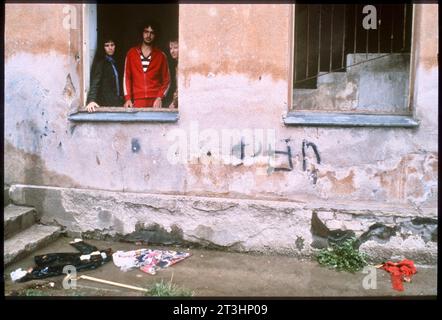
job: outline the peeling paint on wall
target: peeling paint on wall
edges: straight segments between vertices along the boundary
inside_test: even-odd
[[[437,154],[433,153],[429,154],[420,154],[416,153],[407,155],[401,159],[395,168],[378,172],[373,176],[379,179],[381,187],[386,191],[389,198],[398,199],[408,199],[420,202],[429,197],[431,193],[435,191],[435,184],[429,183],[423,184],[422,181],[431,177],[435,178],[437,173]]]
[[[5,140],[5,152],[8,156],[5,160],[4,164],[5,172],[5,179],[19,181],[24,184],[35,185],[49,185],[62,184],[71,187],[80,187],[79,183],[70,177],[61,173],[56,172],[50,169],[40,155],[26,152],[15,147]]]
[[[282,120],[289,109],[289,5],[195,4],[180,6],[180,65],[178,84],[180,88],[180,118],[176,124],[140,123],[70,123],[66,116],[80,106],[82,50],[81,29],[65,31],[56,20],[63,14],[60,5],[7,4],[5,39],[5,182],[11,184],[30,184],[118,191],[123,194],[92,200],[85,195],[77,197],[64,195],[62,205],[67,211],[54,218],[76,231],[107,234],[132,234],[140,220],[147,229],[155,222],[168,233],[173,224],[183,232],[184,238],[214,245],[240,249],[277,248],[292,253],[310,251],[313,240],[320,242],[311,231],[312,209],[292,209],[300,203],[304,206],[326,202],[335,208],[344,203],[348,211],[359,205],[377,204],[398,206],[397,217],[385,216],[369,212],[364,216],[345,212],[317,210],[318,217],[328,234],[338,239],[353,232],[358,237],[378,222],[388,229],[398,225],[405,230],[390,237],[385,244],[371,238],[362,244],[366,247],[391,244],[401,250],[410,242],[423,250],[433,245],[434,223],[413,223],[406,208],[424,217],[437,216],[438,169],[437,120],[438,82],[436,54],[438,16],[434,6],[417,5],[416,52],[417,66],[413,106],[420,125],[417,129],[385,128],[335,128],[285,127]],[[176,128],[189,132],[192,121],[197,121],[202,129],[272,129],[275,133],[274,162],[269,164],[266,144],[251,148],[252,140],[244,136],[235,141],[237,162],[228,166],[215,163],[219,153],[204,140],[201,144],[202,155],[192,163],[170,164],[167,159],[169,143],[164,135]],[[223,204],[206,199],[180,207],[179,196],[206,196],[236,200]],[[129,191],[139,194],[167,195],[169,200],[148,205],[134,195],[129,201],[125,197]],[[351,109],[356,100],[354,86],[350,84],[343,87],[337,96]],[[277,201],[266,206],[240,205],[240,199]],[[290,201],[288,208],[278,208],[278,201]],[[41,30],[30,39],[28,30]],[[258,161],[252,166],[245,165],[252,157]],[[108,205],[106,201],[115,204],[121,212]],[[415,238],[405,236],[410,230]]]
[[[5,63],[12,56],[18,53],[25,51],[30,54],[43,54],[55,51],[59,54],[68,54],[69,50],[69,42],[65,40],[69,34],[69,30],[63,28],[63,20],[65,16],[63,9],[64,5],[52,3],[44,4],[9,3],[5,5]],[[80,5],[72,5],[77,7],[79,13],[81,11]]]
[[[70,75],[69,73],[66,78],[66,82],[65,86],[63,90],[63,95],[65,99],[68,103],[70,105],[76,94],[76,91]]]

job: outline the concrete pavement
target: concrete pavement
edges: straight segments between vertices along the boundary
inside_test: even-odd
[[[363,280],[367,275],[361,272],[353,274],[331,270],[320,266],[316,261],[304,260],[288,256],[248,254],[189,248],[150,246],[118,242],[91,240],[84,240],[102,249],[110,247],[114,250],[131,250],[143,248],[171,249],[190,252],[192,256],[154,275],[147,274],[137,270],[122,272],[111,262],[95,270],[82,272],[78,275],[87,275],[116,282],[147,288],[156,282],[172,280],[174,284],[194,291],[195,297],[231,297],[353,297],[394,296],[435,296],[437,292],[437,266],[417,266],[418,271],[411,283],[405,283],[405,292],[398,292],[392,289],[389,274],[381,269],[376,272],[376,289],[364,289]],[[70,238],[62,237],[51,244],[20,261],[9,266],[5,271],[5,296],[23,295],[27,289],[34,289],[39,293],[52,296],[141,296],[142,292],[84,280],[78,280],[76,289],[63,290],[62,283],[64,276],[55,277],[23,283],[13,283],[10,278],[10,272],[20,267],[26,269],[34,265],[33,255],[56,252],[77,252],[69,244]],[[53,288],[48,284],[53,281]]]

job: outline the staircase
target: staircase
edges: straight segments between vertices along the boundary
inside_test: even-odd
[[[45,246],[59,237],[61,233],[61,227],[55,226],[47,226],[38,223],[39,217],[35,209],[31,207],[19,206],[12,204],[9,197],[9,187],[5,186],[4,189],[4,267],[23,258],[37,250]]]
[[[293,92],[294,110],[342,112],[381,113],[402,114],[408,112],[408,95],[410,60],[410,53],[381,53],[379,54],[348,54],[346,58],[346,72],[320,72],[316,79],[316,85],[311,88],[295,88]]]

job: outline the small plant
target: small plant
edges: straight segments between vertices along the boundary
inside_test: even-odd
[[[354,237],[345,241],[340,245],[333,245],[326,249],[321,249],[316,258],[319,263],[320,264],[339,271],[345,271],[353,273],[361,270],[364,266],[368,265],[366,261],[367,257],[364,253],[360,253],[355,247],[356,241],[357,241]]]
[[[161,282],[156,283],[150,288],[148,293],[146,295],[152,296],[167,297],[171,297],[182,296],[180,297],[192,296],[195,294],[192,290],[177,286],[170,281],[165,283],[162,279]]]
[[[49,295],[40,290],[36,289],[26,289],[23,293],[24,296],[46,296]]]

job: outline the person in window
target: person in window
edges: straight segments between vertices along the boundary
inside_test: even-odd
[[[146,22],[141,29],[142,43],[130,49],[126,56],[125,62],[123,83],[125,107],[147,108],[151,107],[156,108],[161,108],[170,86],[170,77],[166,54],[156,47],[155,43],[158,37],[159,27],[152,22]]]
[[[178,39],[174,38],[169,41],[169,50],[171,58],[169,62],[169,66],[171,77],[171,82],[170,89],[167,95],[166,100],[166,107],[171,109],[178,108],[178,101],[177,78],[177,70],[178,64],[179,48]]]
[[[101,106],[121,106],[123,103],[120,86],[119,75],[114,57],[116,47],[114,42],[111,38],[107,38],[103,41],[104,45],[104,55],[98,54],[92,69],[91,76],[90,88],[87,100],[87,104],[86,108],[88,112],[92,112]]]

